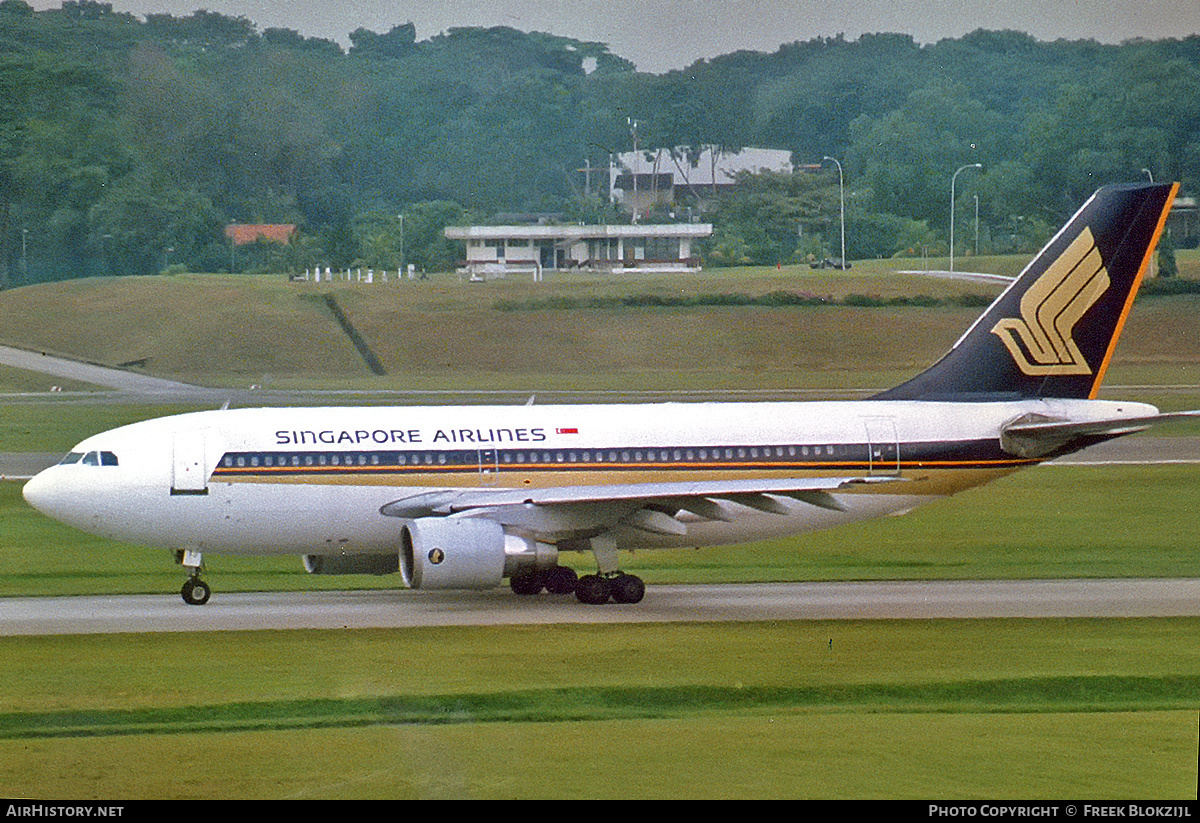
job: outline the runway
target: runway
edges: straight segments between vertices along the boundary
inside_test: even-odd
[[[198,393],[207,394],[208,390],[175,381],[167,380],[120,369],[58,357],[41,352],[28,351],[7,346],[0,346],[0,365],[42,373],[57,377],[154,398],[166,397],[187,397]]]
[[[0,636],[74,634],[395,628],[458,626],[875,619],[1188,617],[1200,615],[1200,579],[1124,580],[917,581],[650,586],[643,602],[636,605],[585,606],[569,596],[518,597],[505,588],[485,592],[351,591],[271,593],[217,593],[207,606],[186,606],[177,595],[32,598],[0,598]]]

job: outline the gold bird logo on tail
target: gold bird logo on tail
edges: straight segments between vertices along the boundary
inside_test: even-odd
[[[1021,371],[1030,376],[1091,374],[1092,370],[1073,339],[1074,326],[1110,287],[1110,279],[1090,229],[1086,227],[1082,232],[1023,295],[1020,302],[1021,318],[1003,318],[990,330],[1003,342]]]

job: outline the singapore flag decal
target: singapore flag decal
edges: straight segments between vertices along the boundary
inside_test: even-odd
[[[578,428],[574,427],[570,427],[566,428],[556,428],[555,433],[558,435],[577,435],[579,432]]]

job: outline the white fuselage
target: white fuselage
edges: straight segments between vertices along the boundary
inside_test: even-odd
[[[789,501],[784,512],[739,507],[735,518],[686,517],[686,535],[622,528],[613,534],[620,548],[695,546],[732,543],[810,530],[900,511],[985,482],[1036,462],[1004,452],[999,445],[1002,426],[1031,413],[1057,419],[1085,420],[1154,414],[1145,404],[1078,400],[1023,400],[1009,402],[849,401],[845,402],[463,407],[256,408],[189,413],[126,426],[85,439],[65,462],[45,470],[27,484],[24,495],[37,509],[82,530],[137,544],[212,553],[273,554],[391,553],[396,551],[402,521],[379,512],[386,504],[424,492],[448,489],[528,489],[720,480],[765,480],[826,475],[901,478],[835,494],[838,509]]]

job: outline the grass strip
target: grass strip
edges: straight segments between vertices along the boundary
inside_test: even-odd
[[[499,311],[526,311],[635,308],[651,308],[755,306],[805,306],[898,307],[903,306],[934,307],[938,306],[985,307],[994,299],[989,295],[965,294],[949,298],[940,298],[922,294],[882,297],[877,295],[849,294],[840,299],[833,296],[821,296],[806,292],[779,290],[756,296],[742,293],[716,293],[689,295],[669,295],[649,293],[613,296],[587,296],[575,297],[563,295],[525,299],[507,299],[496,301],[492,306]]]
[[[0,714],[0,739],[22,739],[209,732],[234,732],[389,725],[512,722],[557,722],[673,718],[716,712],[800,711],[805,710],[928,713],[1082,712],[1190,709],[1200,703],[1200,675],[1147,677],[1109,675],[973,680],[916,684],[865,684],[787,687],[687,686],[634,688],[586,687],[492,693],[243,702],[219,705],[123,710],[90,710]]]

